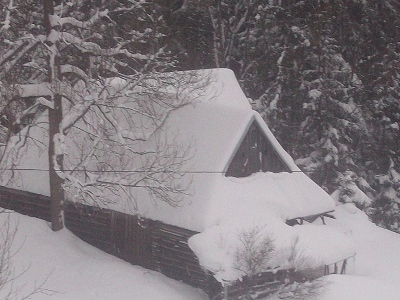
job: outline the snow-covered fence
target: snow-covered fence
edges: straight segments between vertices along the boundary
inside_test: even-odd
[[[324,275],[337,274],[346,274],[348,264],[350,259],[354,258],[354,256],[342,260],[329,265],[325,265],[324,270]]]

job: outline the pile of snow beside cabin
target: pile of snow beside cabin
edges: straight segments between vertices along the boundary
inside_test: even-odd
[[[245,275],[250,275],[271,269],[297,268],[297,270],[315,268],[335,263],[355,255],[356,251],[355,247],[351,240],[342,233],[334,228],[318,224],[308,224],[291,227],[284,222],[289,219],[314,215],[334,210],[335,204],[332,198],[301,172],[285,173],[264,173],[260,172],[245,178],[221,177],[216,185],[216,190],[211,201],[210,211],[205,213],[208,217],[207,228],[202,232],[195,235],[189,239],[189,245],[199,259],[201,266],[212,272],[218,281],[234,281],[241,278]],[[250,255],[259,257],[256,268],[247,259]],[[266,247],[272,251],[264,251]]]

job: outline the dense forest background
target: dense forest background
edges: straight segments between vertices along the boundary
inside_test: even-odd
[[[63,61],[95,77],[112,75],[116,73],[133,75],[147,71],[184,70],[204,68],[226,67],[234,71],[243,89],[256,110],[260,112],[280,142],[306,173],[329,193],[334,193],[341,202],[352,202],[366,210],[372,220],[381,226],[400,233],[400,2],[396,0],[203,0],[174,0],[142,1],[122,0],[104,1],[100,0],[66,1],[56,0],[54,5],[64,5],[64,12],[78,20],[93,20],[89,27],[74,22],[64,27],[83,41],[97,45],[93,49],[84,51],[71,40],[61,48]],[[44,31],[42,0],[11,1],[2,0],[0,6],[2,21],[0,52],[17,48]],[[45,75],[36,66],[44,59],[42,46],[33,46],[23,53],[27,58],[17,63],[3,58],[0,78],[3,87],[16,82],[32,82]],[[14,130],[25,119],[13,117],[10,104],[2,107],[2,124]],[[13,102],[12,108],[19,107],[22,112],[26,104]],[[98,48],[114,50],[113,54],[98,51]],[[94,11],[108,11],[95,17]],[[64,76],[72,83],[73,79],[70,74]],[[99,59],[112,56],[112,61]],[[138,55],[125,55],[127,51]]]

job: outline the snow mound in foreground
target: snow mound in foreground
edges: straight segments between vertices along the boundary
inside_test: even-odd
[[[88,300],[130,299],[141,300],[207,300],[206,296],[197,290],[167,278],[161,274],[128,264],[85,243],[74,236],[67,230],[55,233],[51,231],[48,224],[44,221],[14,213],[10,215],[13,226],[19,226],[13,246],[14,251],[20,249],[12,259],[12,267],[17,273],[28,267],[28,271],[14,281],[14,287],[24,286],[20,293],[20,297],[31,290],[35,283],[39,284],[49,277],[43,288],[55,291],[50,297],[39,293],[30,299],[73,300],[77,299]],[[400,265],[398,257],[400,249],[400,235],[378,227],[369,221],[365,214],[359,210],[352,204],[337,206],[335,213],[336,220],[326,218],[327,226],[341,232],[355,244],[357,252],[354,275],[332,275],[325,277],[327,283],[322,294],[315,300],[391,300],[398,299],[400,294]],[[2,226],[8,214],[0,214],[0,221]],[[4,298],[5,289],[0,294],[0,299]],[[280,300],[275,295],[268,300]]]
[[[155,299],[160,300],[205,300],[206,296],[203,292],[168,278],[162,274],[132,265],[108,254],[84,242],[65,229],[59,232],[52,232],[48,223],[38,219],[13,213],[0,213],[0,230],[2,235],[9,215],[11,232],[17,227],[16,233],[11,251],[12,256],[10,261],[13,281],[0,290],[0,299],[21,299],[43,283],[44,293],[33,294],[29,299],[46,300],[107,300],[111,299],[126,300],[130,299],[141,300]],[[16,293],[9,297],[5,297],[11,287]]]

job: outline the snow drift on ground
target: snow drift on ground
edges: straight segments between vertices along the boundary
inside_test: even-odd
[[[66,230],[56,233],[52,233],[47,222],[13,213],[10,218],[14,224],[18,222],[18,230],[13,247],[14,251],[20,249],[12,259],[15,274],[19,274],[21,270],[27,268],[26,272],[15,280],[14,287],[20,287],[26,284],[21,291],[20,296],[31,291],[34,285],[45,281],[43,288],[54,291],[51,297],[41,294],[34,295],[31,299],[55,299],[72,300],[76,299],[87,300],[91,299],[102,300],[115,299],[156,300],[204,300],[208,298],[197,290],[167,278],[162,275],[127,263],[111,256],[81,241]],[[392,300],[400,298],[400,263],[399,259],[400,247],[400,235],[380,228],[369,222],[365,215],[351,204],[347,204],[337,207],[335,214],[336,220],[327,219],[328,226],[340,231],[355,243],[357,254],[352,275],[332,275],[325,277],[326,282],[325,291],[315,300]],[[4,222],[7,214],[0,214],[0,221]],[[1,291],[0,299],[2,299],[5,291]],[[270,299],[279,299],[275,297]]]
[[[335,228],[346,234],[356,244],[357,254],[355,260],[355,265],[354,274],[342,276],[338,275],[327,276],[325,280],[329,283],[326,292],[322,294],[319,300],[389,300],[400,299],[400,262],[399,258],[400,246],[400,235],[376,226],[368,220],[367,216],[353,205],[349,203],[337,207],[335,213],[336,220],[327,220],[327,225]]]
[[[20,299],[28,294],[43,283],[42,289],[48,289],[47,295],[42,293],[35,294],[29,299],[70,300],[104,300],[108,299],[163,300],[202,300],[206,298],[203,292],[168,278],[156,272],[151,271],[132,265],[105,253],[87,244],[76,237],[66,229],[56,233],[51,231],[49,224],[41,220],[20,215],[16,213],[0,213],[0,220],[3,230],[5,220],[10,216],[12,226],[18,225],[18,230],[13,245],[12,253],[16,253],[11,257],[14,277],[20,275],[13,284],[13,291],[20,289],[17,295],[12,295],[9,299]],[[8,283],[4,289],[0,290],[0,299],[4,299],[11,286]]]

